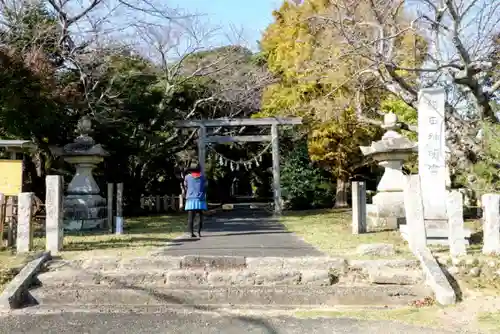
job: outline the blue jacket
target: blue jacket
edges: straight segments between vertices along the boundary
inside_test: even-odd
[[[191,200],[195,199],[204,201],[206,199],[205,180],[203,175],[192,174],[188,174],[185,178],[185,182],[187,190],[186,191],[186,199]]]

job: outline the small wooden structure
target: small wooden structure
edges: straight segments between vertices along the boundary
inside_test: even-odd
[[[4,148],[9,155],[9,159],[0,159],[0,164],[5,170],[0,171],[0,247],[4,246],[3,238],[4,232],[4,224],[8,221],[8,227],[7,246],[11,247],[14,243],[14,237],[17,214],[17,195],[22,192],[23,175],[23,159],[17,159],[17,154],[32,151],[37,148],[33,142],[26,140],[0,140],[0,148]]]
[[[253,118],[230,119],[226,118],[205,120],[191,120],[181,121],[177,123],[177,127],[190,128],[198,128],[198,156],[200,165],[203,172],[205,171],[206,147],[207,143],[255,142],[260,142],[271,141],[272,147],[272,160],[274,200],[274,209],[277,214],[282,213],[282,204],[280,180],[279,136],[278,126],[283,125],[298,125],[302,124],[302,119],[293,117],[291,118]],[[271,126],[271,135],[227,136],[207,136],[207,128],[220,127],[237,127],[239,126]]]

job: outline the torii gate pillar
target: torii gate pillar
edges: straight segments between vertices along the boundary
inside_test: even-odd
[[[198,127],[198,157],[201,170],[205,174],[206,146],[207,143],[220,142],[228,143],[231,142],[259,142],[271,140],[272,152],[273,187],[274,209],[275,214],[281,214],[283,209],[283,203],[281,194],[280,173],[279,133],[278,125],[297,125],[302,124],[302,118],[264,118],[232,119],[222,118],[224,119],[196,120],[182,121],[177,123],[177,127],[191,128]],[[271,136],[266,135],[256,136],[217,136],[207,137],[206,127],[224,127],[247,126],[268,126],[271,125]]]

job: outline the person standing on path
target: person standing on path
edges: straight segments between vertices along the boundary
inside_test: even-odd
[[[188,213],[188,221],[189,231],[193,239],[197,236],[194,233],[194,221],[197,214],[199,216],[198,235],[201,238],[201,231],[203,224],[203,211],[208,210],[206,199],[206,183],[204,175],[201,174],[200,166],[196,164],[191,166],[187,171],[187,174],[184,181],[186,192],[186,200],[185,209]]]

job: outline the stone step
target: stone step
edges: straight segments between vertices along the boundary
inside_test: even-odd
[[[113,257],[95,257],[85,260],[54,260],[47,264],[48,270],[57,270],[63,268],[76,268],[88,270],[112,271],[117,270],[161,270],[192,269],[219,270],[250,269],[260,269],[264,268],[281,269],[309,269],[313,270],[317,269],[321,270],[328,269],[344,270],[348,264],[347,260],[343,258],[325,257],[302,257],[294,258],[260,257],[256,258],[239,256],[183,256],[179,257],[169,256],[155,255],[153,256],[125,258]],[[407,265],[407,263],[400,263],[396,260],[394,265]]]
[[[294,270],[290,269],[228,270],[180,269],[166,271],[162,270],[140,270],[94,271],[79,269],[65,268],[58,270],[41,273],[37,276],[39,282],[45,287],[92,286],[158,286],[179,287],[202,286],[275,286],[279,285],[304,286],[327,286],[339,283],[357,283],[362,282],[378,284],[396,284],[407,285],[418,284],[423,281],[422,272],[419,268],[401,268],[381,267],[373,264],[368,267],[358,267],[353,265],[346,271],[324,270]]]
[[[380,285],[376,286],[360,285],[337,285],[328,287],[233,287],[174,289],[165,287],[150,289],[140,287],[126,288],[113,288],[105,287],[52,289],[43,287],[31,290],[31,294],[41,306],[47,307],[51,305],[59,307],[63,305],[157,305],[257,305],[311,305],[324,306],[355,305],[405,305],[411,302],[431,295],[429,290],[421,286],[410,286]]]
[[[91,285],[112,286],[138,285],[145,286],[216,286],[237,285],[241,286],[268,285],[314,285],[318,286],[333,285],[339,278],[328,270],[311,270],[302,272],[289,270],[282,270],[252,271],[244,270],[222,271],[186,270],[178,270],[149,272],[139,271],[92,272],[77,270],[65,270],[42,273],[37,276],[43,286],[87,286]]]
[[[282,270],[335,270],[341,272],[353,268],[387,267],[392,268],[419,268],[419,260],[392,259],[370,260],[347,260],[343,258],[327,257],[303,257],[293,258],[261,257],[257,258],[232,256],[187,256],[177,257],[156,255],[152,256],[128,258],[108,257],[95,257],[85,260],[54,260],[45,265],[48,271],[71,269],[90,271],[106,271],[131,270],[151,272],[187,269],[201,269],[209,271],[218,270]]]

